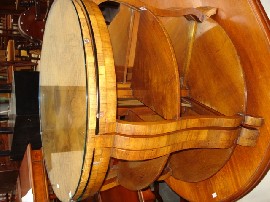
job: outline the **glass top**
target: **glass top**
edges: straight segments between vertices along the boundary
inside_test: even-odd
[[[72,1],[68,0],[57,0],[52,6],[46,24],[40,63],[40,103],[41,125],[42,139],[46,168],[53,188],[58,198],[62,201],[69,201],[76,191],[81,176],[85,146],[87,114],[87,94],[85,64],[85,57],[80,25],[77,13]]]

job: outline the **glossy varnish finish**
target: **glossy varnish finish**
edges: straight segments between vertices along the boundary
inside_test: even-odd
[[[268,89],[269,75],[269,58],[270,54],[269,49],[269,20],[267,19],[259,2],[255,0],[227,1],[220,2],[208,0],[204,1],[170,1],[170,3],[166,1],[146,1],[159,8],[172,7],[185,7],[212,6],[218,8],[217,15],[213,17],[222,27],[226,32],[232,41],[237,51],[243,70],[247,88],[246,93],[247,97],[246,108],[246,113],[258,116],[262,116],[267,120],[269,115],[267,106],[269,102]],[[266,122],[261,130],[261,134],[255,147],[253,148],[248,148],[237,146],[232,156],[226,165],[214,176],[207,180],[197,183],[185,183],[171,178],[167,180],[170,186],[179,194],[192,201],[232,201],[246,193],[257,184],[268,169],[269,159],[269,137],[268,122]],[[217,197],[213,198],[212,193],[217,193]]]
[[[167,35],[162,29],[163,27],[159,25],[160,21],[156,19],[150,11],[141,11],[140,16],[140,21],[137,36],[136,52],[133,70],[131,87],[132,87],[134,96],[150,108],[166,119],[177,119],[180,115],[180,104],[179,106],[180,95],[178,69],[174,53]],[[152,31],[144,31],[148,29]]]
[[[116,120],[116,83],[109,35],[100,11],[95,3],[88,1],[82,2],[78,0],[70,4],[59,4],[61,9],[68,5],[74,15],[70,20],[75,23],[78,29],[73,32],[67,28],[66,33],[74,33],[75,39],[69,43],[61,41],[67,34],[60,31],[60,46],[56,46],[56,53],[60,50],[77,50],[70,57],[66,55],[59,60],[49,52],[44,51],[41,87],[43,94],[42,109],[45,140],[45,156],[49,167],[52,156],[60,154],[66,158],[59,158],[58,169],[65,173],[65,177],[58,177],[56,183],[61,180],[61,185],[55,188],[64,201],[71,197],[75,199],[92,195],[100,189],[105,177],[105,187],[110,188],[119,184],[131,189],[140,189],[150,183],[158,177],[170,153],[185,149],[190,149],[190,153],[181,152],[175,155],[176,160],[179,156],[183,160],[179,162],[171,158],[169,166],[173,172],[164,172],[162,178],[179,194],[192,201],[212,201],[233,200],[247,190],[246,184],[255,182],[262,173],[258,173],[256,180],[251,177],[256,169],[246,156],[250,150],[257,164],[265,157],[258,155],[262,150],[258,148],[263,144],[267,144],[267,137],[261,135],[256,143],[258,132],[255,128],[262,125],[255,122],[262,119],[254,119],[251,124],[254,130],[243,129],[240,125],[248,124],[247,116],[234,115],[238,113],[249,113],[253,116],[267,117],[261,107],[266,103],[259,103],[257,92],[250,84],[257,84],[262,96],[266,96],[266,87],[261,81],[267,73],[252,78],[251,73],[260,73],[255,69],[251,69],[251,64],[255,66],[257,61],[254,56],[244,57],[243,53],[239,53],[245,46],[240,46],[230,27],[226,27],[225,17],[219,6],[209,2],[198,3],[182,2],[181,9],[178,1],[147,1],[148,6],[140,1],[119,1],[136,9],[136,15],[126,10],[131,17],[126,23],[130,29],[123,34],[123,51],[116,60],[124,71],[123,81],[126,82],[128,68],[133,70],[131,86],[126,83],[119,85],[118,92],[122,92],[122,101],[118,116],[127,118],[123,121]],[[181,18],[180,23],[184,37],[183,45],[177,31],[178,27],[170,24],[168,19],[161,19],[162,23],[153,14],[160,16],[172,16]],[[57,148],[49,142],[51,132],[64,137],[66,146]],[[219,8],[217,16],[207,20],[205,9],[194,9],[193,6],[210,6]],[[71,155],[64,152],[80,153],[72,157],[77,160],[77,168],[66,165]],[[59,119],[72,134],[61,129],[56,133],[54,122]],[[267,40],[256,46],[264,48],[263,53],[270,54]],[[180,114],[180,91],[187,97]],[[69,173],[78,175],[69,180],[72,184],[63,189],[62,185],[66,184]],[[66,123],[73,122],[81,126],[86,134]],[[241,0],[241,11],[251,8]],[[62,70],[60,66],[66,67],[63,79],[58,78]],[[112,161],[109,168],[109,161],[111,157],[119,160],[119,166]],[[265,32],[258,30],[252,32],[262,37]],[[75,55],[79,59],[76,64],[69,59]],[[185,57],[175,56],[173,48],[180,53]],[[51,61],[58,61],[58,66],[49,65]],[[136,110],[136,104],[148,110]],[[88,119],[80,122],[81,113]],[[117,29],[110,29],[110,34],[117,33]],[[48,51],[53,44],[46,42]],[[155,8],[176,7],[168,10]],[[187,166],[183,170],[181,164],[186,162]],[[86,106],[76,111],[78,105]],[[261,132],[267,134],[265,125]],[[145,27],[150,27],[149,32],[145,33]],[[47,35],[49,41],[54,32]],[[65,94],[58,93],[61,88],[69,90],[60,91]],[[147,176],[142,169],[152,174]],[[81,143],[77,144],[77,138],[81,138]],[[261,62],[267,63],[263,56]],[[198,166],[191,165],[193,160]],[[121,45],[115,49],[122,50]],[[235,26],[240,33],[241,28]],[[74,137],[76,141],[68,141]],[[163,28],[168,28],[169,34]],[[135,102],[136,97],[141,102]],[[56,127],[63,127],[58,123]],[[123,92],[125,86],[128,90]],[[66,48],[61,47],[66,43]],[[139,11],[140,17],[136,17]],[[128,106],[132,98],[132,104]],[[246,18],[252,19],[251,15]]]
[[[238,113],[245,113],[246,94],[245,82],[241,65],[237,54],[233,44],[223,29],[213,20],[210,18],[196,25],[194,40],[190,58],[189,66],[183,72],[182,78],[183,84],[183,88],[187,88],[191,90],[189,96],[204,105],[225,115],[232,115]],[[234,148],[223,150],[207,150],[185,151],[173,155],[169,166],[174,168],[173,175],[176,178],[184,181],[191,182],[201,181],[210,177],[223,167],[232,154]],[[183,28],[188,33],[190,33],[189,28],[190,25]],[[179,46],[174,41],[175,47]],[[191,24],[195,22],[190,22]]]

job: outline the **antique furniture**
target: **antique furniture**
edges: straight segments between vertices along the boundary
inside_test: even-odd
[[[232,201],[244,195],[257,184],[267,170],[269,159],[268,108],[269,98],[267,88],[270,76],[267,68],[270,64],[269,57],[269,24],[258,1],[244,0],[234,2],[234,7],[229,6],[234,1],[218,2],[209,0],[203,1],[158,1],[116,0],[113,4],[100,0],[76,0],[72,1],[58,0],[52,6],[46,23],[40,65],[40,111],[43,148],[47,171],[55,193],[60,200],[64,201],[84,199],[101,190],[106,190],[119,185],[131,190],[141,190],[157,180],[164,180],[176,193],[190,201]]]

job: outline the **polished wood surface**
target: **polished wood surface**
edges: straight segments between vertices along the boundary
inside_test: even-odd
[[[161,156],[157,158],[152,159],[143,161],[120,161],[118,162],[117,181],[119,184],[131,190],[139,190],[143,189],[153,183],[159,176],[163,170],[165,165],[167,162],[169,155],[167,154],[168,155]],[[125,120],[130,121],[131,121],[141,122],[149,120],[145,117],[142,117],[137,113],[130,110],[127,115],[125,119]],[[160,117],[160,121],[164,119]]]
[[[258,67],[257,59],[235,33],[225,19],[222,7],[227,8],[226,3],[200,2],[178,2],[121,0],[119,15],[127,16],[123,19],[117,16],[108,31],[97,4],[105,1],[76,1],[68,3],[63,0],[54,4],[48,19],[47,30],[45,34],[44,46],[41,61],[41,89],[46,96],[42,97],[43,134],[49,138],[45,141],[45,156],[48,166],[53,155],[63,155],[54,166],[58,174],[56,192],[64,200],[86,198],[100,190],[104,181],[104,190],[120,184],[130,189],[140,189],[149,184],[159,177],[168,157],[172,153],[169,163],[160,179],[164,179],[178,194],[191,201],[213,201],[234,200],[254,185],[263,172],[258,173],[255,180],[256,165],[261,165],[261,171],[265,169],[267,163],[262,161],[265,149],[259,148],[262,144],[267,145],[267,122],[263,125],[262,119],[267,117],[262,108],[267,101],[258,101],[258,95],[266,97],[266,80],[257,69],[252,69],[251,65]],[[66,7],[71,9],[67,17],[75,26],[66,25],[52,37],[56,30],[63,21],[53,22],[59,13],[65,14]],[[264,54],[269,54],[269,42],[262,39],[263,43],[253,45],[261,50],[260,68],[267,68],[261,64],[268,64]],[[257,24],[256,19],[244,9],[253,9],[245,1],[241,0],[241,14]],[[123,71],[119,80],[125,83],[116,85],[116,79],[112,51],[115,45],[115,62]],[[266,36],[265,23],[255,29],[248,30],[253,34],[262,38]],[[62,125],[68,128],[57,131],[64,137],[57,140],[50,129]],[[69,173],[76,174],[67,182],[73,182],[62,189],[58,182],[65,183]],[[119,92],[121,104],[116,110],[116,92]],[[252,154],[257,164],[249,162],[248,154]],[[116,23],[124,24],[117,35]],[[127,83],[128,71],[132,73],[131,84]],[[236,23],[234,28],[243,33],[244,29]],[[71,161],[72,155],[66,151],[79,152]],[[84,132],[82,136],[77,134],[81,132],[76,125],[81,126]],[[112,37],[113,47],[111,47],[109,34],[116,34]],[[75,166],[71,166],[76,158],[80,159]],[[71,34],[74,39],[62,40]],[[51,149],[59,145],[58,149],[50,153]],[[78,145],[73,139],[81,138]],[[63,124],[53,124],[60,119]],[[117,111],[118,118],[127,120],[115,120]],[[51,42],[59,41],[58,46]],[[252,87],[256,83],[257,91]],[[183,34],[183,42],[179,35]],[[182,92],[183,99],[179,99]],[[233,9],[227,12],[234,13]],[[48,142],[54,138],[54,142]]]
[[[122,5],[121,5],[119,9],[119,13],[110,24],[108,27],[109,32],[112,45],[113,49],[115,66],[116,66],[116,71],[119,66],[123,66],[122,67],[126,66],[126,60],[128,49],[128,45],[130,38],[131,27],[130,27],[132,11],[129,7]],[[121,29],[118,28],[121,23]],[[118,33],[119,34],[114,34],[114,33]],[[123,81],[123,77],[122,80],[120,81]]]
[[[137,36],[136,54],[132,74],[132,82],[131,84],[134,96],[143,103],[157,113],[166,119],[177,119],[180,115],[180,107],[179,102],[180,98],[178,69],[174,53],[166,33],[158,20],[148,11],[140,11],[140,21]]]
[[[268,68],[269,64],[269,22],[263,10],[259,1],[254,0],[245,0],[239,1],[231,8],[232,1],[219,2],[207,0],[205,1],[174,1],[167,2],[165,1],[151,1],[151,4],[160,8],[165,8],[170,6],[175,7],[187,7],[210,6],[219,8],[216,16],[213,17],[222,27],[231,39],[235,47],[242,66],[246,83],[246,92],[247,96],[246,109],[246,113],[254,115],[263,116],[266,120],[269,114],[267,105],[269,97],[267,91],[269,76]],[[177,181],[171,178],[167,181],[174,190],[185,198],[194,201],[232,201],[251,190],[260,180],[268,169],[269,155],[268,149],[269,141],[267,122],[261,129],[261,134],[255,147],[249,149],[238,145],[235,149],[232,156],[226,164],[216,175],[205,181],[196,183],[188,183]],[[213,198],[212,194],[217,193],[217,197]]]
[[[238,113],[244,113],[246,98],[245,81],[241,65],[236,51],[230,39],[223,29],[216,22],[211,19],[208,19],[203,22],[196,25],[196,30],[194,34],[194,40],[188,68],[185,69],[186,72],[182,71],[184,75],[182,76],[183,88],[189,88],[190,92],[189,96],[204,105],[225,115],[230,115]],[[208,178],[221,169],[230,157],[234,148],[221,151],[209,150],[184,151],[177,154],[172,155],[170,166],[175,168],[172,175],[178,179],[190,182],[201,181]],[[187,34],[190,34],[189,27],[193,25],[184,26]],[[187,158],[189,159],[189,164],[185,163]],[[182,172],[180,165],[184,165]],[[213,171],[211,173],[209,168]],[[205,173],[202,171],[206,169]],[[176,42],[173,43],[177,46]]]

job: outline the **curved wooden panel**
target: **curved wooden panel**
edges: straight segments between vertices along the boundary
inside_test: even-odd
[[[194,183],[186,183],[175,180],[171,178],[167,180],[171,187],[179,194],[185,198],[192,201],[233,201],[240,197],[252,189],[257,184],[268,169],[270,155],[269,148],[270,142],[268,120],[269,114],[268,107],[269,99],[268,90],[270,75],[268,70],[270,65],[269,56],[270,58],[269,45],[269,21],[267,21],[258,1],[253,0],[227,1],[219,2],[210,0],[198,1],[178,1],[174,0],[169,2],[165,1],[154,1],[150,3],[154,6],[161,7],[187,7],[210,6],[218,8],[217,16],[213,17],[222,27],[230,37],[238,53],[246,81],[247,96],[246,111],[248,114],[265,117],[266,123],[261,129],[261,134],[255,147],[249,148],[237,146],[227,164],[214,176],[202,182]]]
[[[212,19],[208,19],[202,23],[198,23],[195,34],[193,46],[191,54],[190,63],[185,72],[186,78],[183,78],[183,82],[190,91],[190,97],[200,103],[225,115],[231,115],[245,112],[246,91],[244,78],[242,68],[237,54],[235,48],[223,29]],[[204,180],[212,176],[223,167],[230,157],[234,148],[216,151],[217,150],[193,150],[183,151],[172,155],[169,165],[172,169],[173,176],[177,179],[189,182],[196,182]]]
[[[134,11],[131,7],[135,5],[131,2],[126,4],[130,6],[128,13],[131,17],[129,29],[135,33],[137,40],[132,78],[132,84],[133,94],[149,106],[166,119],[177,119],[180,115],[180,105],[179,101],[180,97],[179,93],[179,81],[174,53],[165,32],[157,18],[149,11],[140,11],[139,14],[139,26],[135,28],[132,27],[134,18],[133,13],[138,11]],[[118,179],[120,184],[125,187],[134,190],[138,190],[147,186],[158,178],[164,167],[168,159],[168,155],[153,160],[143,161],[133,161],[129,162],[125,161],[120,161],[119,164]],[[122,34],[121,33],[113,32],[113,27],[117,27],[122,30],[123,26],[119,24],[119,19],[127,17],[126,13],[127,7],[121,5],[120,12],[110,26],[113,42],[113,48],[115,52],[114,56],[119,65],[120,64],[119,55],[124,66],[126,62],[133,64],[129,61],[125,61],[126,58],[122,56],[122,50],[117,52],[118,46],[134,39],[125,40],[127,39],[125,37],[118,41],[114,38]],[[167,49],[169,50],[166,55],[160,53]],[[164,106],[159,104],[165,100],[166,100]],[[153,38],[153,37],[151,37],[157,33],[157,37]],[[131,37],[132,33],[129,33],[129,37]],[[150,171],[145,173],[146,169]],[[144,85],[144,89],[140,88]],[[151,29],[148,28],[151,24]],[[145,32],[146,28],[149,31]],[[159,55],[158,59],[157,61],[157,55]]]
[[[218,23],[211,19],[208,19],[202,23],[198,23],[195,39],[191,56],[190,66],[187,73],[186,78],[187,87],[190,89],[190,97],[211,108],[225,115],[232,115],[245,112],[246,98],[245,80],[244,75],[237,52],[232,42],[226,33]]]
[[[146,10],[141,12],[137,38],[136,52],[132,76],[132,87],[134,96],[165,119],[177,119],[180,115],[180,92],[179,85],[180,87],[178,68],[173,50],[167,35],[160,24],[150,12]]]
[[[163,170],[165,165],[167,162],[169,155],[165,155],[157,158],[144,161],[124,161],[120,160],[118,164],[117,180],[119,184],[128,189],[133,190],[140,190],[145,188],[155,181],[159,176]],[[146,121],[144,117],[144,119],[137,114],[133,111],[129,111],[127,116],[126,119],[128,121],[134,121],[139,122]]]
[[[132,13],[131,8],[128,7],[123,5],[120,5],[119,12],[115,17],[108,27],[109,32],[114,54],[114,58],[116,69],[118,65],[119,66],[125,66],[126,60],[127,51],[128,47],[127,48],[130,38],[129,40],[130,34],[129,36],[130,29],[131,17]]]
[[[167,162],[169,155],[164,156],[153,159],[144,161],[132,161],[128,162],[122,161],[124,162],[119,162],[118,180],[119,184],[128,189],[133,190],[140,190],[145,188],[155,181],[157,179],[164,168],[164,167]]]

